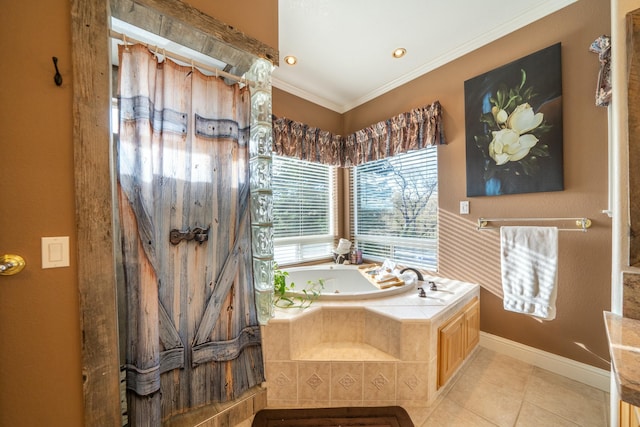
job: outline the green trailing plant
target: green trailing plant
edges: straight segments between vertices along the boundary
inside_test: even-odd
[[[288,272],[279,269],[277,265],[274,266],[274,306],[282,308],[299,308],[303,309],[309,307],[314,301],[318,299],[325,284],[322,279],[307,282],[307,287],[298,292],[295,287],[295,283],[291,282],[287,283]]]

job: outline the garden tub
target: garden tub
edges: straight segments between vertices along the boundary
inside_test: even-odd
[[[329,264],[319,265],[289,268],[284,271],[288,272],[287,284],[294,283],[296,292],[290,292],[295,295],[300,295],[303,289],[307,288],[310,282],[315,283],[322,281],[323,285],[318,300],[356,300],[382,298],[403,293],[415,288],[415,281],[398,286],[393,286],[381,289],[366,279],[359,269],[358,265]]]
[[[468,328],[467,314],[470,304],[477,304],[480,294],[479,285],[436,276],[424,275],[424,281],[396,288],[371,290],[367,285],[373,286],[361,275],[356,266],[325,265],[287,269],[296,289],[303,287],[308,280],[315,281],[322,279],[327,281],[324,297],[303,308],[276,308],[274,317],[261,329],[266,373],[268,407],[390,406],[397,405],[409,408],[431,405],[444,387],[439,386],[440,332],[444,325],[453,324]],[[467,337],[469,332],[447,326],[446,331],[459,331],[460,336]],[[420,296],[418,285],[425,290],[426,296]],[[430,289],[433,282],[438,289]]]

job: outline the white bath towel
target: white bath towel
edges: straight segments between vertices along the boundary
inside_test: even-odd
[[[558,231],[556,227],[505,226],[501,228],[501,255],[502,283],[504,295],[503,304],[505,310],[528,314],[546,320],[555,319],[556,313],[558,246]]]

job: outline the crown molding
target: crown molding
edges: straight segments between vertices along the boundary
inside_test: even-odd
[[[280,89],[314,103],[342,114],[407,83],[467,54],[528,25],[580,0],[551,0],[542,3],[511,20],[459,47],[426,63],[412,71],[352,101],[341,105],[331,100],[316,95],[274,78],[272,84]]]

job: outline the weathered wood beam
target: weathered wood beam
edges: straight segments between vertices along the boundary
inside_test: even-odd
[[[114,17],[229,64],[231,73],[241,75],[248,70],[255,57],[260,57],[278,66],[278,51],[260,41],[246,35],[233,27],[203,13],[185,3],[174,0],[112,0],[111,12]]]
[[[106,30],[108,23],[108,0],[97,1],[71,0],[72,31],[73,93],[73,125],[77,247],[77,270],[79,291],[80,317],[85,426],[121,426],[121,421],[115,275],[112,233],[112,207],[110,149],[111,138],[109,108],[111,101],[109,71],[109,42]]]
[[[640,168],[640,9],[627,14],[627,52],[628,74],[628,122],[629,156],[629,171],[634,171],[629,176],[629,204],[630,226],[630,242],[629,265],[634,266],[640,266],[640,174],[636,173]]]

